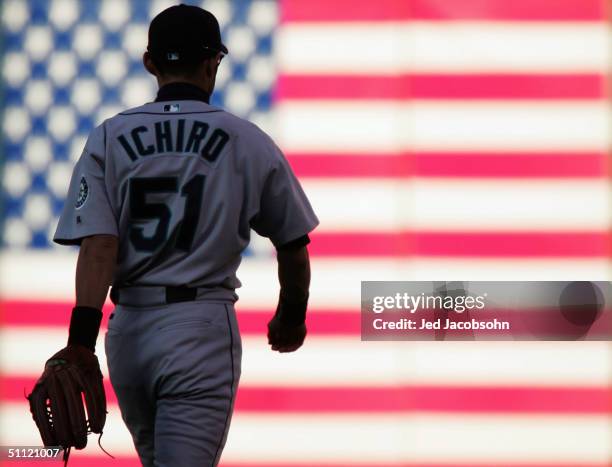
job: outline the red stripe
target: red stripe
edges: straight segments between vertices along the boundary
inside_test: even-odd
[[[328,154],[307,154],[295,153],[286,155],[298,177],[380,177],[397,178],[410,176],[425,177],[478,178],[596,178],[608,176],[609,164],[607,155],[603,153],[466,153],[459,152],[445,153],[434,153],[414,152],[416,153],[355,155],[351,154],[332,155]]]
[[[384,388],[379,387],[321,388],[243,388],[239,390],[236,404],[238,410],[246,411],[301,412],[387,412],[410,411],[441,412],[564,413],[588,413],[593,414],[612,413],[612,390],[604,388],[531,388],[467,387],[448,387],[420,386]]]
[[[355,336],[359,335],[361,331],[361,326],[359,318],[358,310],[352,311],[315,311],[311,310],[308,315],[308,329],[309,335],[330,336],[350,335]],[[239,304],[237,314],[240,331],[242,335],[265,335],[267,332],[267,323],[270,319],[273,313],[266,311],[241,311]]]
[[[464,257],[494,257],[498,258],[529,257],[539,258],[570,257],[582,258],[608,257],[610,248],[610,236],[608,231],[601,232],[402,232],[360,233],[313,233],[311,237],[312,241],[309,250],[313,256],[391,256]]]
[[[67,329],[72,305],[68,302],[35,301],[15,300],[0,301],[0,326],[33,326],[58,327]],[[346,311],[317,311],[309,313],[308,323],[309,329],[309,334],[326,335],[360,335],[360,324],[358,310]],[[240,329],[242,335],[264,335],[267,331],[267,323],[272,316],[274,310],[264,311],[243,311],[238,303],[238,318]],[[103,322],[101,333],[105,332],[108,317],[112,310],[112,306],[105,306]]]
[[[91,447],[86,448],[89,455],[97,449],[101,453],[95,456],[85,455],[77,451],[73,451],[70,456],[69,467],[141,467],[141,463],[137,460],[135,452],[133,458],[125,457],[119,457],[112,459],[106,456],[92,443]],[[447,463],[439,463],[405,462],[368,464],[360,462],[356,464],[340,463],[326,460],[324,464],[327,467],[370,467],[491,467],[491,462]],[[219,467],[320,467],[324,465],[319,462],[312,463],[302,462],[273,462],[259,463],[246,461],[242,463],[226,462],[222,458]],[[559,464],[543,463],[506,462],[502,464],[497,461],[496,466],[511,467],[610,467],[608,463],[567,463]],[[0,466],[29,467],[41,467],[41,461],[20,461],[15,462],[3,461]],[[43,463],[42,465],[55,466],[59,464],[53,462],[49,464]],[[104,447],[104,437],[102,443]]]
[[[384,76],[362,75],[280,75],[275,90],[275,99],[383,99],[387,100],[410,99],[589,99],[603,99],[607,94],[606,81],[605,76],[594,74],[558,74],[548,75],[526,74],[445,74],[441,75],[431,74],[407,74]]]
[[[375,387],[254,387],[245,386],[239,389],[235,409],[240,412],[264,412],[273,413],[296,412],[300,413],[395,412],[417,411],[422,412],[471,413],[556,413],[605,414],[612,413],[612,389],[603,387],[585,388],[490,387],[441,387],[431,386]],[[24,391],[29,392],[35,383],[37,377],[21,377],[7,376],[0,379],[0,401],[25,402]],[[109,381],[105,378],[105,387],[109,403],[116,404],[117,400]]]
[[[281,13],[281,22],[307,22],[374,21],[423,20],[433,21],[440,20],[488,20],[511,21],[597,21],[606,19],[606,4],[605,0],[471,0],[436,1],[426,0],[380,0],[373,2],[346,0],[309,0],[282,0],[280,9]]]
[[[4,301],[0,303],[0,327],[44,327],[51,331],[59,331],[67,329],[70,305],[68,303],[50,302]],[[308,325],[309,335],[336,337],[343,336],[357,337],[361,335],[362,329],[361,315],[357,301],[354,309],[340,310],[332,310],[310,309],[308,316]],[[238,319],[241,335],[246,336],[265,336],[267,329],[267,324],[272,315],[272,311],[244,311],[238,306]],[[592,333],[602,333],[608,337],[612,324],[612,310],[606,310],[604,318],[600,318],[592,329]],[[501,309],[488,309],[485,316],[490,319],[501,316],[507,316],[510,311]],[[106,309],[104,315],[103,323],[100,333],[104,335],[110,310]],[[532,322],[526,317],[521,317],[512,312],[517,323]],[[528,316],[532,316],[527,309]],[[482,311],[481,317],[485,317]]]

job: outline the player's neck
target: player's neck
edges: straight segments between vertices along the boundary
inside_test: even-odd
[[[172,81],[162,86],[158,91],[155,101],[157,102],[161,101],[180,100],[198,100],[206,103],[210,103],[210,95],[203,90],[202,88],[190,83],[179,81]]]
[[[158,75],[157,79],[159,88],[171,84],[179,83],[184,84],[189,84],[195,86],[203,92],[210,96],[211,92],[207,82],[202,82],[202,80],[192,79],[185,77],[159,77]]]

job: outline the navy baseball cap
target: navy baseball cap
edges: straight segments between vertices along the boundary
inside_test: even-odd
[[[214,15],[208,11],[196,6],[181,4],[166,8],[152,20],[149,27],[147,49],[156,60],[172,62],[186,62],[198,60],[210,53],[220,52],[227,54],[229,49],[222,43],[219,24]]]

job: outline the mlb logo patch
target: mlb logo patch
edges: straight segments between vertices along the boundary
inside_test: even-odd
[[[180,104],[165,104],[163,110],[164,108],[164,112],[178,112],[180,109]]]

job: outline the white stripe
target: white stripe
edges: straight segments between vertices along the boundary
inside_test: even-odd
[[[528,343],[481,342],[476,345],[468,343],[445,343],[441,346],[434,342],[362,342],[354,338],[320,338],[309,338],[303,348],[291,355],[277,355],[270,352],[265,342],[255,338],[246,339],[243,366],[243,384],[270,385],[352,385],[356,384],[369,385],[425,384],[446,385],[488,385],[495,384],[543,386],[552,385],[606,385],[612,381],[612,357],[610,345],[602,342],[589,342],[587,346],[569,344],[532,342]]]
[[[461,342],[361,342],[358,337],[320,337],[310,336],[301,350],[291,354],[279,354],[271,351],[263,337],[244,337],[241,385],[303,385],[394,385],[398,384],[475,385],[505,384],[510,385],[559,385],[600,386],[609,384],[612,379],[612,356],[610,344],[603,342],[562,343],[546,342],[481,342],[477,344]],[[66,330],[58,328],[11,327],[0,329],[0,374],[39,376],[45,360],[65,344]],[[102,335],[98,341],[100,363],[106,376],[106,364]]]
[[[75,293],[75,277],[77,254],[70,248],[70,252],[49,250],[40,252],[30,251],[4,250],[0,256],[0,297],[7,299],[13,298],[20,299],[35,299],[44,297],[48,300],[73,300]]]
[[[226,461],[247,461],[255,459],[265,461],[297,460],[321,464],[333,461],[355,464],[404,461],[451,462],[487,461],[492,465],[499,465],[499,461],[527,461],[536,460],[552,462],[608,462],[610,454],[609,440],[612,435],[612,425],[609,419],[602,417],[507,416],[379,415],[358,414],[331,416],[292,414],[264,417],[255,414],[235,417],[225,457]]]
[[[450,22],[413,22],[407,23],[317,23],[284,25],[278,33],[276,44],[280,73],[359,74],[384,74],[415,71],[424,72],[589,72],[606,73],[609,67],[610,31],[604,22],[594,23],[576,23]]]
[[[374,259],[368,260],[337,258],[316,258],[312,259],[312,279],[309,304],[312,309],[359,309],[359,302],[361,281],[372,280],[392,281],[396,280],[445,281],[581,280],[608,281],[610,277],[610,265],[606,258],[590,260],[549,259],[545,260],[496,258],[468,260],[453,258],[427,259]],[[74,296],[74,273],[77,255],[42,252],[5,252],[0,257],[0,295],[3,299],[72,301]],[[237,305],[239,311],[254,308],[275,310],[278,293],[278,281],[275,260],[247,258],[237,273],[244,286],[238,290],[240,299]]]
[[[605,464],[609,459],[612,422],[605,416],[448,415],[398,414],[358,414],[310,415],[290,413],[276,415],[240,413],[234,416],[223,458],[223,462],[259,462],[271,465],[277,462],[308,462],[322,464],[333,462],[367,463],[409,461],[436,462],[487,462],[497,465],[502,461],[513,462],[539,461],[561,465],[568,462]],[[40,445],[40,440],[25,403],[0,404],[0,440],[3,445]],[[103,438],[104,447],[115,455],[135,455],[130,436],[121,419],[116,406],[111,406]],[[101,452],[91,438],[90,445],[75,456],[100,456]]]
[[[399,180],[379,179],[344,179],[340,180],[314,179],[304,180],[303,186],[321,222],[318,231],[389,231],[405,229],[477,231],[488,230],[575,230],[578,225],[581,230],[598,229],[607,230],[610,224],[610,189],[607,179],[591,180],[551,180],[545,179],[527,180],[495,181],[463,179],[427,179],[412,178]]]
[[[582,101],[531,102],[503,101],[436,101],[414,100],[407,102],[395,102],[371,100],[364,102],[321,100],[298,101],[284,100],[276,106],[280,147],[289,152],[346,152],[367,153],[390,152],[409,149],[420,150],[606,150],[609,144],[610,110],[606,101]]]

